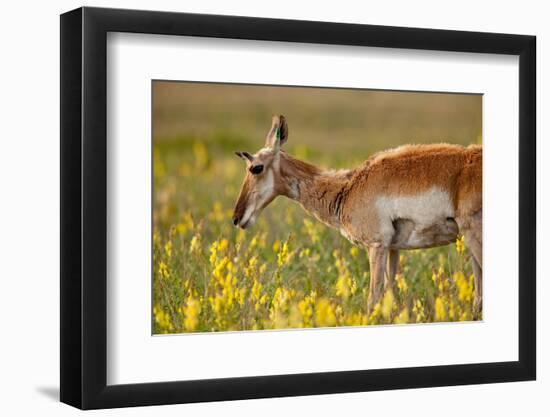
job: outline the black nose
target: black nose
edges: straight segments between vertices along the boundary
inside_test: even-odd
[[[233,223],[236,227],[237,225],[238,224],[240,219],[236,216],[234,216],[233,219]]]

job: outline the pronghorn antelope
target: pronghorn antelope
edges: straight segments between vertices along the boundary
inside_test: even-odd
[[[470,251],[475,280],[474,312],[480,312],[482,304],[482,148],[478,144],[465,147],[447,144],[419,145],[407,145],[374,154],[356,169],[335,171],[323,169],[292,157],[280,149],[288,138],[288,127],[284,116],[274,116],[263,148],[253,155],[247,152],[236,152],[238,156],[246,161],[247,171],[234,211],[233,223],[244,229],[254,224],[261,211],[277,196],[282,195],[299,202],[304,209],[322,222],[340,231],[345,238],[368,251],[370,270],[370,283],[367,307],[368,312],[380,300],[384,287],[391,289],[397,269],[400,249],[430,248],[455,242],[459,233],[464,235],[466,244]]]

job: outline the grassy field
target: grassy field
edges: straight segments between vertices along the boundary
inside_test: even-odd
[[[442,248],[401,252],[396,289],[387,292],[371,314],[365,313],[369,278],[369,264],[365,251],[353,246],[337,233],[306,214],[297,204],[280,197],[267,207],[254,227],[245,232],[232,226],[231,215],[245,171],[243,162],[234,155],[235,150],[254,152],[263,146],[272,114],[281,113],[287,117],[290,134],[285,150],[295,156],[330,168],[354,167],[375,151],[409,143],[446,142],[464,144],[481,143],[481,96],[465,95],[263,87],[157,82],[154,86],[153,169],[154,173],[153,248],[153,333],[166,333],[269,329],[472,320],[471,305],[473,298],[473,278],[467,251],[462,241]]]

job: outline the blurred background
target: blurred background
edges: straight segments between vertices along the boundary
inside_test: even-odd
[[[482,95],[292,87],[153,81],[154,225],[154,329],[156,333],[366,324],[396,321],[400,313],[404,322],[473,319],[467,315],[469,296],[464,288],[470,284],[471,270],[459,245],[429,250],[402,252],[400,270],[404,291],[394,291],[390,313],[371,319],[364,314],[364,291],[368,286],[368,259],[339,235],[309,216],[296,204],[281,197],[265,209],[254,228],[246,232],[238,231],[231,223],[231,214],[245,171],[245,163],[234,155],[234,151],[255,152],[263,146],[273,113],[286,115],[290,135],[284,150],[297,157],[328,168],[353,168],[375,152],[408,143],[481,143],[482,121]],[[312,313],[297,307],[312,294],[325,303],[318,310],[310,299]],[[417,301],[421,303],[422,314],[412,313]],[[461,272],[464,283],[456,283],[462,279],[452,275]],[[459,298],[460,284],[464,295]]]
[[[482,95],[427,93],[316,88],[280,87],[225,84],[212,84],[156,81],[154,85],[154,140],[156,145],[166,141],[182,144],[202,141],[206,147],[254,150],[262,146],[269,127],[272,114],[284,114],[288,121],[292,136],[286,146],[289,153],[298,150],[307,152],[330,163],[335,156],[342,164],[365,159],[373,152],[407,143],[449,142],[463,144],[480,143],[482,126]]]

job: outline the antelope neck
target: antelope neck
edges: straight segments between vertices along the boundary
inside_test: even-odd
[[[350,179],[353,171],[347,170],[336,171],[323,169],[281,152],[280,167],[284,195],[296,201],[307,211],[326,224],[338,229],[341,222],[342,207],[345,200]]]

